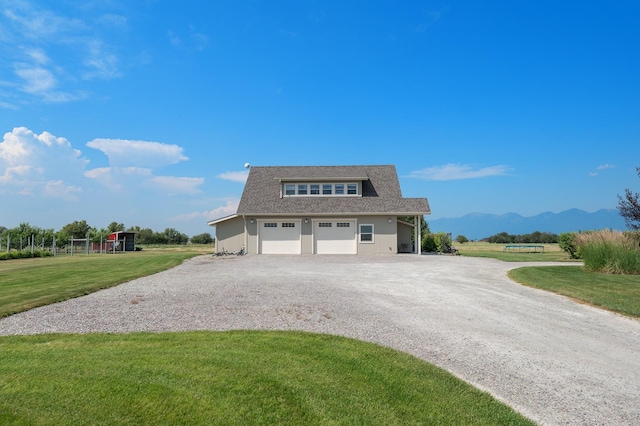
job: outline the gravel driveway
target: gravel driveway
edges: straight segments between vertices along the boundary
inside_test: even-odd
[[[253,329],[302,330],[342,335],[378,343],[405,351],[439,366],[495,396],[541,424],[640,425],[640,322],[571,301],[567,298],[515,284],[506,277],[506,270],[528,264],[465,257],[400,255],[396,256],[250,256],[229,258],[196,257],[176,268],[83,297],[0,319],[0,336],[13,334]]]

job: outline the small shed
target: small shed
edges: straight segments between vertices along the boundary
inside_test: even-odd
[[[109,249],[115,251],[135,251],[135,236],[138,232],[128,231],[117,231],[109,234],[107,238],[110,243]]]

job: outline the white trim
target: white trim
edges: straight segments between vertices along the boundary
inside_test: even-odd
[[[219,223],[229,220],[239,217],[239,215],[237,214],[233,214],[218,219],[212,220],[208,222],[207,223],[208,226],[214,226],[218,224]]]

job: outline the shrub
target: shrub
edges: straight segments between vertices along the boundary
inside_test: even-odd
[[[559,247],[570,255],[571,258],[576,259],[581,259],[581,254],[575,242],[575,238],[577,234],[573,232],[569,232],[567,233],[563,233],[559,235],[558,240]]]
[[[422,237],[422,241],[421,248],[422,252],[436,252],[437,250],[437,246],[433,234],[429,233],[425,233]]]
[[[575,237],[575,242],[579,249],[584,261],[585,269],[589,271],[600,272],[614,274],[640,274],[640,250],[635,235],[616,231],[606,230],[577,234]]]
[[[442,252],[444,248],[447,243],[450,245],[451,243],[448,234],[444,232],[440,232],[433,234],[433,235],[436,245],[436,247],[438,252]]]
[[[463,244],[469,241],[467,237],[463,235],[459,235],[456,237],[456,241],[461,244]]]
[[[20,259],[29,258],[46,257],[53,256],[53,253],[49,251],[35,250],[34,249],[33,254],[30,249],[25,249],[20,251],[13,249],[8,252],[0,252],[0,260]]]

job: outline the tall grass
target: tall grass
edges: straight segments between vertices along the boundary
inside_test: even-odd
[[[600,272],[612,274],[640,274],[640,248],[638,244],[638,237],[635,233],[614,231],[610,230],[602,230],[598,231],[576,234],[575,241],[583,258],[585,270],[589,271]]]

